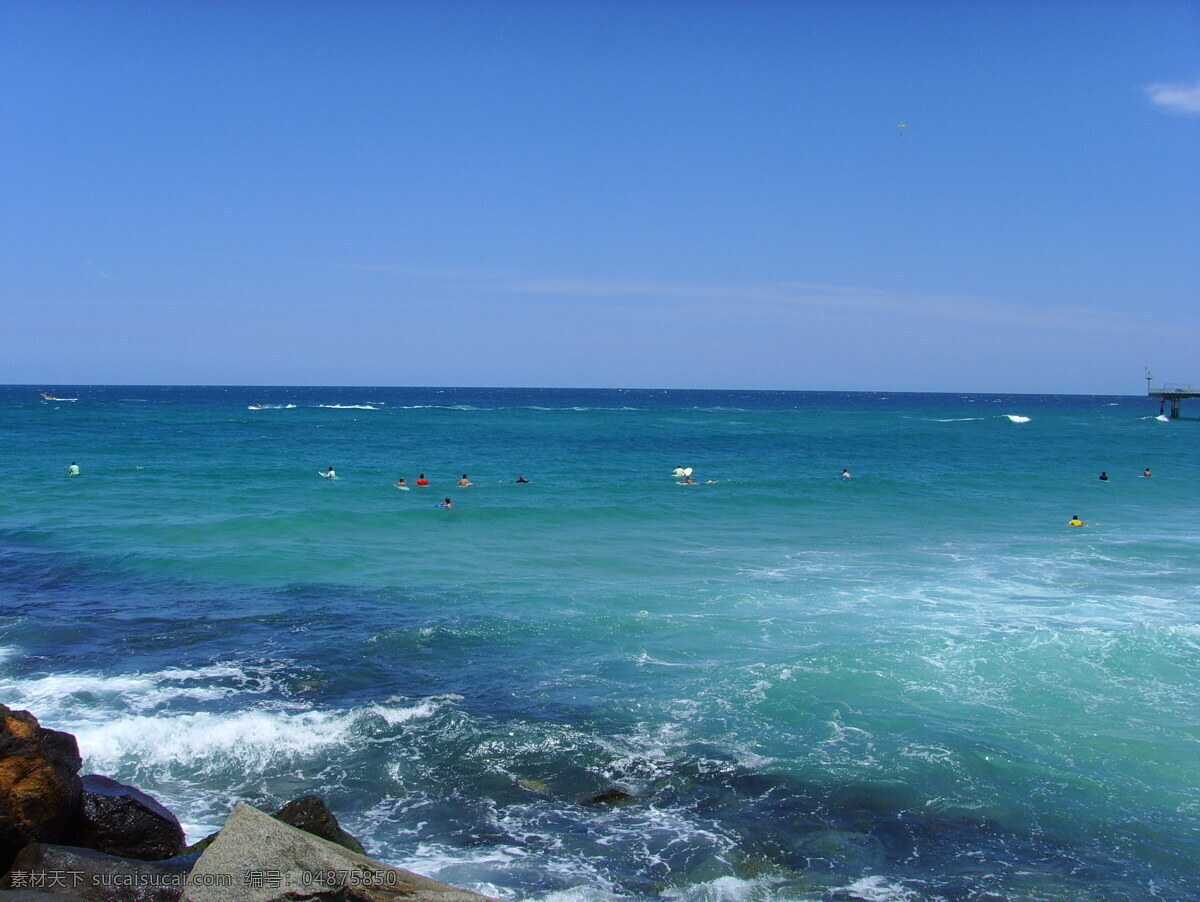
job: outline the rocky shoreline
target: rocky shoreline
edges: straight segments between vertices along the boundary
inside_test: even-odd
[[[146,793],[101,775],[79,775],[82,763],[74,735],[43,728],[32,714],[0,705],[0,874],[0,902],[303,902],[321,900],[344,902],[379,902],[402,899],[423,902],[465,902],[489,899],[369,858],[359,841],[344,831],[319,796],[302,796],[270,814],[239,802],[218,832],[185,849],[183,829],[173,814]]]

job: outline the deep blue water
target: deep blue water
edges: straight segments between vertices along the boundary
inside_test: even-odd
[[[1160,421],[1155,401],[1123,397],[488,389],[55,387],[0,387],[0,433],[7,477],[0,498],[0,699],[78,736],[87,768],[144,787],[174,810],[196,839],[217,826],[237,799],[270,807],[316,789],[375,857],[502,898],[552,900],[1183,900],[1200,898],[1200,516],[1200,421]],[[626,806],[583,804],[608,787],[631,794]],[[424,472],[432,486],[402,492],[392,483]],[[675,467],[694,467],[695,486],[676,485]]]

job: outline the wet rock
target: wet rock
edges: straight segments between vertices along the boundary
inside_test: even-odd
[[[80,799],[81,783],[78,774],[81,762],[75,738],[71,734],[42,728],[30,712],[13,710],[0,703],[0,872],[7,870],[16,854],[29,842],[59,840],[73,816]]]
[[[365,854],[365,849],[357,839],[342,829],[336,818],[320,797],[309,795],[292,800],[272,815],[274,818],[310,834],[335,843],[359,854]]]
[[[614,806],[630,804],[636,801],[635,797],[617,788],[610,788],[580,800],[580,804],[588,806],[610,805]]]
[[[12,868],[0,883],[2,888],[49,891],[63,893],[90,902],[177,902],[197,856],[183,856],[155,862],[123,858],[83,848],[39,843],[32,843],[23,848],[12,864]]]
[[[82,792],[79,811],[67,840],[71,844],[122,857],[146,860],[162,860],[178,855],[183,847],[184,832],[174,815],[148,794],[104,776],[89,775],[82,778]]]
[[[487,898],[374,860],[285,824],[244,803],[236,806],[217,837],[193,868],[181,902],[288,902],[292,900],[337,900],[341,902],[392,902],[399,898],[420,902],[479,902]]]

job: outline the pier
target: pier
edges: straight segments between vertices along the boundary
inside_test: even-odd
[[[1200,388],[1192,385],[1164,385],[1154,390],[1148,384],[1147,388],[1149,397],[1156,397],[1160,399],[1160,415],[1164,412],[1165,404],[1169,400],[1171,404],[1169,418],[1174,419],[1180,418],[1180,401],[1186,398],[1200,398]]]

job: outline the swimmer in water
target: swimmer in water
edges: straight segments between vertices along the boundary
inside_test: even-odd
[[[450,509],[453,506],[450,498],[446,497],[443,502],[436,505],[440,508]]]
[[[845,479],[851,478],[851,474],[847,469],[843,468],[841,475],[842,478]]]
[[[1098,478],[1100,482],[1101,481],[1108,481],[1109,479],[1108,475],[1106,471],[1102,471]]]
[[[1152,477],[1152,473],[1150,469],[1148,467],[1144,469],[1143,477]]]
[[[408,490],[409,488],[406,483],[404,478],[400,477],[395,484],[395,487],[399,489]]]
[[[80,470],[76,462],[73,461],[67,469],[67,476],[76,476],[80,475]]]
[[[1068,526],[1075,527],[1083,527],[1087,525],[1076,515],[1068,522]]]
[[[457,483],[458,486],[463,487],[471,486],[472,484],[469,480],[465,472]]]
[[[521,475],[513,482],[520,484],[531,482],[523,476],[525,475]]]
[[[425,474],[421,473],[415,483],[418,486],[428,486],[429,482],[425,476]]]
[[[325,478],[330,479],[336,479],[337,477],[333,466],[331,464],[325,472],[317,471],[319,475]]]

